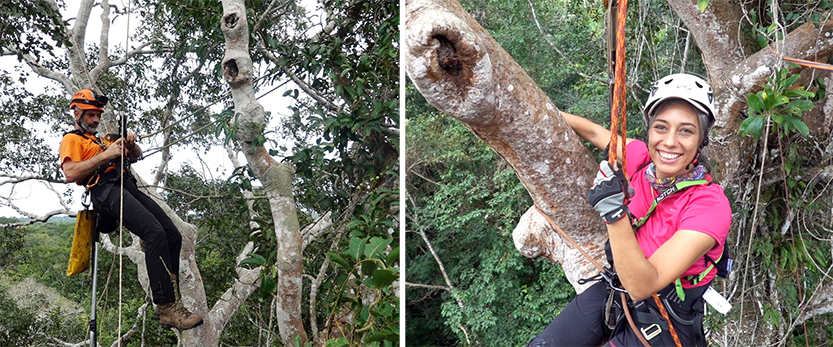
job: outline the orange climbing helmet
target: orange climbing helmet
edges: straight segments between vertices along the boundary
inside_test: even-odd
[[[81,89],[76,93],[71,101],[70,109],[77,107],[82,110],[96,110],[103,111],[104,106],[106,105],[109,99],[106,96],[97,94],[90,89]]]

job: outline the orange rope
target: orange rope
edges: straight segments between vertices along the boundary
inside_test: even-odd
[[[833,71],[833,65],[812,61],[788,57],[786,56],[780,56],[784,60],[798,65],[815,69],[823,70],[828,71]],[[774,55],[779,56],[771,47],[769,47],[770,52]]]
[[[619,140],[621,137],[622,155],[622,170],[625,174],[627,180],[626,159],[626,145],[625,141],[627,128],[626,103],[625,82],[626,73],[625,64],[625,28],[628,0],[619,0],[618,9],[616,16],[616,39],[614,65],[614,84],[612,92],[611,117],[611,137],[609,149],[609,162],[615,162],[618,154]]]
[[[660,300],[657,294],[654,294],[653,297],[654,300],[659,309],[662,316],[667,322],[669,327],[669,331],[677,347],[681,347],[682,345],[670,319],[666,310],[664,306]]]

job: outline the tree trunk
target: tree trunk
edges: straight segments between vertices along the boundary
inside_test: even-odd
[[[442,112],[459,120],[510,164],[536,204],[598,262],[603,259],[606,234],[603,222],[586,201],[586,194],[591,185],[596,164],[577,136],[548,97],[525,72],[471,16],[455,1],[414,0],[407,3],[403,16],[405,25],[404,53],[406,72],[427,101]],[[597,270],[573,248],[564,242],[533,207],[527,212],[513,233],[517,249],[527,256],[543,256],[562,265],[571,283],[580,290],[577,279],[594,275]]]
[[[236,139],[256,177],[261,181],[270,205],[277,239],[277,320],[283,345],[291,347],[293,337],[298,336],[303,343],[308,340],[303,325],[301,310],[303,265],[302,250],[302,239],[292,189],[292,182],[294,178],[294,167],[276,162],[263,146],[263,130],[266,124],[264,110],[256,99],[252,81],[253,66],[249,51],[249,33],[247,23],[245,6],[243,0],[224,0],[221,25],[226,43],[226,49],[222,64],[224,77],[230,86],[240,128]]]

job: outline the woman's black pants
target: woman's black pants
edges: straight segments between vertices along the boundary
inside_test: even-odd
[[[619,292],[614,293],[613,313],[617,322],[614,329],[609,329],[605,322],[605,304],[609,296],[606,282],[598,282],[579,295],[562,310],[542,333],[529,342],[528,347],[563,346],[606,346],[622,347],[626,346],[643,347],[636,334],[629,326],[621,308],[620,296]],[[641,334],[653,337],[648,341],[653,347],[666,346],[674,346],[674,341],[669,331],[667,322],[663,319],[653,299],[651,298],[631,304],[630,311]],[[672,319],[672,324],[683,346],[691,346],[704,345],[702,333],[702,298],[698,302],[699,308],[686,309],[674,302],[676,294],[672,291],[664,291],[660,296],[668,302],[665,306],[681,319],[680,321]]]

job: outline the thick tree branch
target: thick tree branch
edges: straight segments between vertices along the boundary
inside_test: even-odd
[[[102,12],[100,16],[102,26],[100,34],[99,45],[98,63],[90,72],[90,77],[93,81],[97,81],[101,73],[108,70],[111,64],[111,61],[109,55],[109,34],[110,22],[109,17],[110,11],[109,0],[103,0],[101,4]]]
[[[131,237],[132,242],[130,246],[126,247],[117,246],[111,241],[111,236],[118,238],[119,232],[118,230],[111,234],[100,234],[101,246],[102,250],[121,256],[122,255],[126,255],[131,262],[136,265],[138,273],[137,276],[141,286],[147,295],[150,295],[150,284],[145,259],[145,255],[138,237],[131,233],[126,228],[123,231],[122,237],[127,236]]]
[[[259,267],[248,269],[240,266],[235,267],[238,277],[232,286],[224,292],[209,312],[210,318],[217,329],[222,330],[232,316],[254,291],[260,287],[260,273],[263,268]],[[240,264],[253,250],[254,246],[253,242],[249,242],[236,258],[236,264]]]
[[[74,26],[68,32],[72,46],[67,48],[67,55],[69,59],[70,69],[72,72],[72,82],[73,88],[69,88],[66,92],[72,93],[81,87],[93,87],[94,81],[90,76],[86,65],[85,56],[85,40],[86,30],[91,11],[94,4],[94,0],[83,0],[80,5],[76,17]]]
[[[221,28],[225,39],[226,47],[222,65],[224,78],[229,85],[240,126],[236,139],[239,147],[244,153],[249,166],[263,185],[263,189],[269,201],[270,209],[274,222],[275,236],[278,241],[276,262],[277,278],[277,319],[283,345],[293,345],[293,339],[300,338],[302,344],[309,340],[303,325],[302,310],[301,306],[303,290],[302,276],[303,272],[303,243],[296,210],[292,184],[295,174],[293,165],[279,163],[272,158],[262,143],[263,131],[266,125],[264,108],[256,99],[253,83],[253,67],[249,49],[249,32],[247,24],[246,8],[243,0],[222,0],[223,16],[221,22]]]
[[[760,90],[760,86],[780,64],[782,56],[801,59],[815,60],[833,54],[833,42],[829,38],[833,33],[833,20],[827,20],[820,23],[818,28],[811,22],[806,23],[787,34],[784,39],[773,43],[743,60],[741,64],[729,70],[726,77],[731,78],[732,85],[736,87],[734,91],[739,97]],[[736,109],[725,110],[734,115],[739,114],[740,108],[746,103],[737,103]]]
[[[509,163],[536,203],[595,258],[601,258],[606,237],[603,226],[584,198],[592,180],[592,174],[596,169],[595,161],[546,95],[525,72],[459,4],[451,0],[410,0],[403,15],[405,31],[403,53],[405,60],[405,70],[417,88],[431,105],[460,121]],[[549,258],[565,266],[574,266],[588,271],[575,275],[586,278],[595,273],[584,258],[572,256],[568,258]],[[516,238],[531,243],[522,247],[536,247],[542,240],[551,238],[554,230],[546,229],[539,235],[532,235]],[[553,255],[568,253],[562,252],[546,252]]]
[[[311,224],[308,225],[301,230],[301,232],[303,239],[303,243],[302,248],[305,249],[313,240],[326,232],[333,224],[330,211],[328,211]]]
[[[77,89],[76,85],[72,83],[72,81],[64,75],[51,70],[46,68],[41,65],[33,55],[29,54],[24,54],[23,56],[24,60],[29,67],[36,73],[40,76],[50,79],[62,84],[66,90],[72,90]]]

